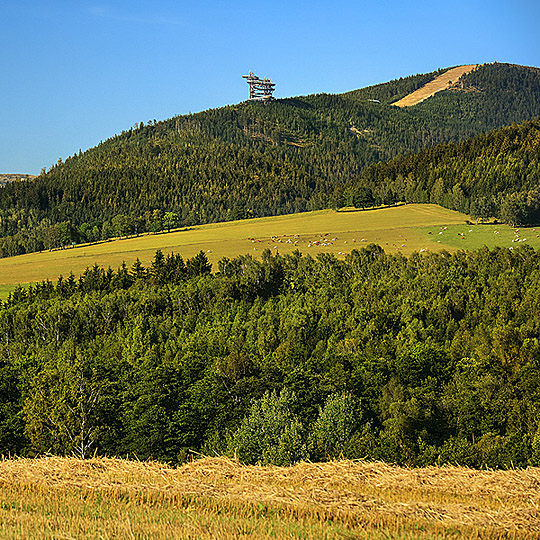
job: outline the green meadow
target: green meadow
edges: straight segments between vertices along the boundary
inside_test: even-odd
[[[204,225],[176,230],[169,233],[147,234],[136,237],[123,238],[92,244],[85,244],[62,250],[47,251],[0,259],[0,297],[5,298],[16,285],[48,280],[55,281],[59,275],[67,276],[72,271],[76,276],[94,264],[117,269],[124,261],[129,267],[138,257],[144,265],[149,265],[157,249],[161,249],[164,253],[180,253],[186,260],[203,249],[216,270],[216,263],[222,258],[247,254],[257,258],[266,248],[275,253],[286,254],[298,250],[305,254],[332,253],[339,257],[370,243],[380,244],[387,252],[408,255],[415,251],[476,249],[485,245],[491,248],[497,246],[513,247],[524,241],[535,247],[540,247],[540,238],[534,229],[521,229],[516,236],[516,230],[504,225],[468,225],[466,215],[431,204],[410,204],[364,211],[349,209],[337,211],[325,210],[296,214]]]
[[[446,226],[440,226],[428,227],[423,230],[430,242],[429,249],[433,250],[435,245],[453,249],[473,250],[485,247],[491,248],[500,247],[512,248],[526,244],[536,249],[540,248],[540,227],[518,228],[513,228],[507,225],[494,223],[488,224],[450,224]]]

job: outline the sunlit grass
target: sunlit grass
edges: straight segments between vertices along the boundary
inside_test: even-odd
[[[352,250],[372,242],[379,244],[389,251],[408,253],[425,247],[430,242],[416,228],[464,222],[466,216],[434,205],[422,205],[418,204],[364,211],[348,211],[338,212],[327,210],[198,226],[168,233],[142,235],[135,238],[126,238],[61,250],[47,251],[0,259],[0,297],[5,297],[16,284],[37,282],[47,279],[55,281],[59,275],[68,275],[70,271],[78,276],[87,267],[95,264],[116,269],[125,261],[130,266],[138,257],[144,265],[149,265],[157,249],[161,249],[165,253],[173,252],[180,253],[186,259],[203,250],[214,265],[223,257],[233,258],[241,254],[248,254],[259,258],[264,249],[269,249],[274,253],[290,253],[296,249],[314,255],[323,252],[329,252],[341,257]]]
[[[491,249],[497,247],[513,248],[526,244],[536,249],[540,248],[540,227],[518,228],[508,226],[510,225],[488,223],[490,224],[454,224],[446,226],[428,227],[422,230],[431,243],[428,248],[434,249],[434,244],[449,246],[454,249],[473,250],[481,248],[485,246]]]
[[[513,247],[526,243],[536,248],[540,248],[540,230],[532,228],[517,230],[506,225],[480,224],[467,224],[467,216],[435,205],[410,204],[364,211],[339,211],[325,210],[306,213],[197,226],[166,233],[142,235],[138,237],[118,239],[61,250],[50,251],[0,259],[0,298],[5,298],[17,284],[27,284],[48,279],[55,282],[59,275],[67,276],[72,271],[77,277],[86,268],[95,264],[116,269],[125,261],[129,267],[138,257],[146,267],[150,264],[158,248],[165,253],[176,252],[188,259],[203,250],[214,265],[223,257],[233,258],[243,253],[258,258],[266,248],[273,253],[287,254],[297,250],[305,254],[332,253],[342,258],[353,249],[372,243],[380,244],[388,253],[401,253],[408,255],[414,251],[431,251],[465,249],[470,250],[484,247]]]

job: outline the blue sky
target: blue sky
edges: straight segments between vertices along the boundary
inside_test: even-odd
[[[503,0],[406,1],[401,0],[347,1],[239,1],[201,0],[197,1],[51,0],[0,0],[0,97],[0,173],[38,173],[58,160],[90,147],[138,123],[240,102],[247,98],[247,86],[241,76],[251,69],[276,81],[276,98],[320,92],[339,93],[400,77],[456,65],[497,61],[540,66],[540,0]]]

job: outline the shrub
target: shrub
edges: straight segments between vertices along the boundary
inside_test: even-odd
[[[361,415],[358,400],[350,392],[330,395],[323,408],[319,408],[319,416],[313,425],[309,439],[309,446],[313,459],[330,459],[342,456],[352,457],[348,455],[353,435],[357,429]]]
[[[296,399],[294,393],[285,388],[280,394],[267,392],[263,397],[252,404],[250,412],[243,420],[240,426],[231,436],[228,443],[228,452],[236,455],[241,462],[249,464],[259,463],[263,464],[288,465],[308,457],[304,441],[302,424],[298,416],[292,413],[292,407]]]

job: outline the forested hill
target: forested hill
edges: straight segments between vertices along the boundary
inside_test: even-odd
[[[456,143],[442,144],[425,150],[366,167],[358,177],[346,187],[338,186],[334,196],[344,203],[366,206],[376,203],[389,203],[403,199],[409,202],[431,202],[481,218],[495,216],[512,225],[538,224],[540,220],[540,118],[502,128]]]
[[[449,463],[482,467],[521,467],[540,465],[540,253],[525,245],[505,249],[416,254],[409,258],[384,253],[380,247],[370,245],[339,260],[330,254],[273,256],[268,249],[259,261],[247,256],[219,261],[219,273],[212,274],[204,252],[185,262],[181,256],[157,252],[150,269],[137,263],[114,271],[94,266],[81,275],[16,290],[0,308],[0,455],[62,454],[132,456],[177,462],[184,460],[189,449],[209,455],[228,453],[246,462],[286,464],[303,459],[365,458],[420,466]]]
[[[458,141],[491,129],[540,116],[540,69],[504,64],[492,64],[479,67],[450,88],[413,107],[399,108],[391,104],[436,77],[441,71],[406,78],[340,95],[321,94],[280,100],[267,104],[248,102],[158,122],[141,123],[85,152],[66,159],[33,182],[19,182],[0,189],[0,251],[5,256],[81,241],[88,241],[145,230],[158,230],[172,226],[302,211],[339,204],[333,197],[336,186],[348,184],[368,165],[441,143]]]

